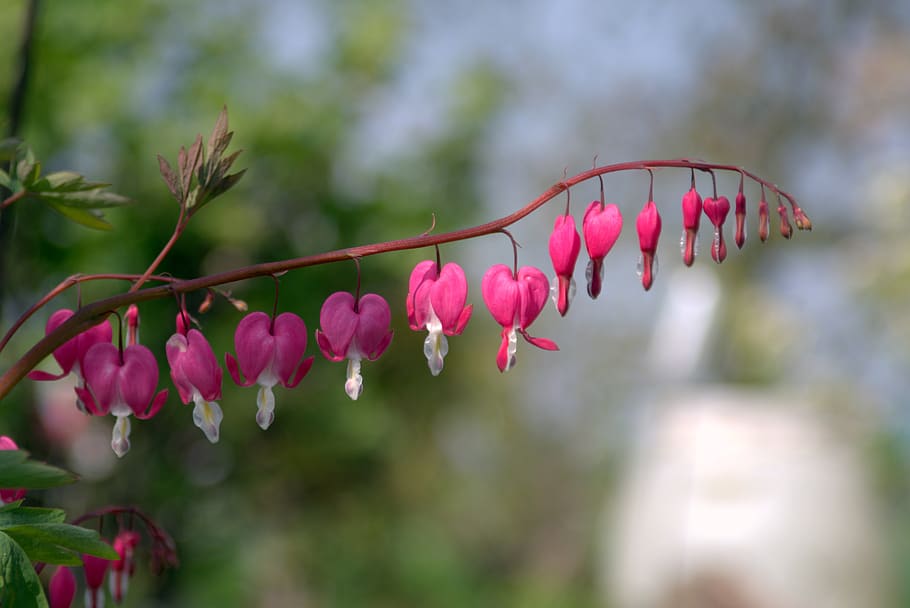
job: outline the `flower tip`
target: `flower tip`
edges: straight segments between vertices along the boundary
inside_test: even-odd
[[[218,442],[220,437],[220,425],[223,419],[223,413],[220,407],[216,402],[206,401],[203,398],[196,401],[193,413],[193,419],[194,423],[204,434],[209,441],[213,444]]]

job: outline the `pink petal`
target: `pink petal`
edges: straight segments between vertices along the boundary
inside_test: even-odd
[[[409,287],[406,305],[409,327],[413,330],[421,330],[425,327],[427,318],[427,304],[430,290],[437,278],[435,261],[425,260],[416,265],[409,278]]]
[[[295,388],[310,370],[314,361],[314,357],[312,356],[302,361],[293,377],[288,379],[284,384],[286,388]]]
[[[82,372],[86,387],[91,393],[97,411],[107,413],[118,396],[118,374],[120,370],[120,354],[118,348],[110,343],[99,343],[89,349],[83,361]]]
[[[205,400],[214,401],[221,398],[222,382],[222,372],[214,353],[208,341],[199,330],[191,329],[187,335],[189,346],[182,359],[181,365],[188,380],[200,393]]]
[[[27,374],[27,378],[31,380],[38,381],[49,381],[58,380],[68,375],[70,371],[66,371],[56,375],[51,373],[40,370],[33,370]]]
[[[510,328],[514,325],[517,315],[519,304],[519,294],[518,285],[514,278],[510,268],[502,264],[497,264],[488,269],[483,278],[481,289],[484,302],[496,321],[503,327]]]
[[[602,259],[609,253],[621,233],[622,227],[622,216],[618,207],[613,203],[602,206],[599,201],[593,201],[586,210],[583,220],[583,233],[586,247],[589,257],[593,259]]]
[[[572,276],[581,245],[573,216],[569,215],[560,215],[555,220],[554,227],[549,240],[549,253],[556,274],[560,276]]]
[[[271,317],[263,312],[254,312],[245,316],[238,325],[234,339],[237,363],[248,383],[255,382],[264,369],[272,362],[275,352],[275,339],[270,330],[271,322]],[[234,377],[236,383],[245,386],[250,384],[242,384]]]
[[[120,368],[118,374],[119,388],[124,401],[136,415],[140,414],[146,410],[155,395],[159,376],[157,362],[151,351],[143,345],[135,344],[125,348],[123,354],[123,364]]]
[[[559,349],[556,343],[550,339],[530,336],[526,331],[520,331],[525,340],[535,346],[544,350],[554,351],[558,351]]]
[[[438,279],[432,287],[430,294],[430,302],[447,335],[453,335],[461,332],[469,319],[464,318],[460,330],[458,327],[464,313],[467,296],[468,286],[464,271],[458,264],[450,263],[444,265]],[[466,317],[470,318],[470,311]]]
[[[392,332],[390,328],[391,316],[389,305],[385,299],[377,294],[370,293],[361,297],[359,304],[359,321],[356,328],[356,342],[359,349],[364,356],[370,360],[374,360],[382,354],[392,339]]]
[[[473,305],[467,305],[462,311],[454,327],[450,330],[445,330],[444,333],[449,336],[461,334],[472,315],[473,309]]]
[[[500,347],[498,351],[496,360],[498,369],[502,372],[505,372],[509,364],[510,356],[508,350],[510,328],[504,328],[501,333],[502,339]]]
[[[186,336],[180,333],[176,333],[169,338],[165,346],[166,356],[170,370],[170,375],[175,386],[177,388],[180,399],[185,404],[192,400],[193,394],[193,385],[188,379],[182,365],[182,361],[189,347],[188,341]]]
[[[90,391],[85,388],[79,387],[74,387],[78,399],[85,407],[87,412],[93,415],[102,416],[109,414],[109,405],[107,409],[105,409],[100,406],[95,401]]]
[[[303,320],[296,314],[286,312],[277,316],[274,322],[274,370],[283,385],[287,386],[288,382],[298,367],[304,355],[307,344],[307,329]]]
[[[79,360],[78,335],[63,344],[53,351],[53,356],[62,370],[64,376],[68,374],[74,365]],[[68,309],[62,309],[54,312],[49,318],[46,324],[45,335],[50,334],[67,320],[74,315],[74,312]]]
[[[148,408],[145,412],[134,412],[136,417],[143,420],[150,419],[158,413],[166,401],[169,393],[167,389],[163,389],[155,396]]]
[[[354,313],[354,296],[347,292],[335,292],[327,298],[320,311],[321,342],[319,332],[317,332],[317,341],[323,353],[331,360],[341,360],[345,357],[358,326],[358,313]]]
[[[544,273],[535,267],[525,266],[520,269],[518,275],[518,282],[520,303],[519,314],[519,328],[524,329],[531,325],[543,309],[549,296],[549,283]]]
[[[63,566],[58,566],[50,580],[48,598],[50,608],[70,608],[76,592],[76,582],[75,577],[70,568]]]
[[[225,363],[231,377],[237,386],[248,387],[255,383],[255,378],[243,380],[240,373],[236,359],[229,353],[225,353]]]

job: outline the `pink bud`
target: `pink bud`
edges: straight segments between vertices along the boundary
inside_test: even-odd
[[[556,275],[557,284],[556,305],[560,315],[566,316],[574,290],[574,270],[580,250],[581,242],[573,216],[566,214],[557,217],[549,241],[549,253]]]
[[[252,312],[242,319],[235,332],[234,341],[237,358],[228,353],[225,357],[228,370],[236,384],[244,387],[257,383],[260,388],[257,395],[257,422],[264,431],[273,423],[275,402],[272,389],[277,383],[286,388],[295,388],[311,368],[314,357],[304,358],[307,342],[307,329],[305,323],[298,315],[287,312],[278,315],[274,320],[264,312]]]
[[[735,241],[739,249],[741,249],[745,242],[745,229],[746,207],[746,198],[743,192],[741,191],[737,193],[735,200],[735,207],[736,229]]]
[[[640,248],[642,257],[640,262],[642,283],[645,290],[649,290],[653,284],[657,245],[661,230],[661,219],[657,207],[653,201],[648,201],[639,214],[636,221],[636,226],[639,238]]]
[[[141,420],[151,418],[160,410],[167,398],[167,388],[155,394],[158,381],[158,366],[154,356],[148,348],[138,344],[130,346],[121,351],[111,343],[99,343],[90,348],[83,362],[84,367],[85,387],[75,389],[89,413],[100,416],[110,413],[117,417],[113,432],[112,447],[119,457],[129,451],[130,417],[131,413]]]
[[[112,597],[116,603],[121,603],[128,589],[128,584],[135,571],[134,551],[141,539],[140,535],[136,532],[131,530],[123,530],[114,538],[113,547],[121,558],[111,563],[111,576],[109,580],[109,586]]]
[[[85,603],[88,608],[102,608],[104,603],[104,594],[103,590],[104,580],[111,562],[109,560],[86,554],[82,554],[83,567],[86,584]]]
[[[202,333],[196,329],[186,329],[185,314],[181,312],[176,315],[177,332],[168,339],[165,348],[171,378],[183,403],[194,402],[193,421],[204,433],[211,443],[218,442],[223,413],[217,401],[222,397],[222,372],[212,348]]]
[[[803,230],[812,231],[812,224],[810,220],[803,210],[799,206],[794,203],[793,206],[794,219],[796,223],[799,230]]]
[[[20,500],[26,495],[26,490],[22,488],[13,489],[5,488],[0,490],[0,504],[6,504]],[[18,447],[15,441],[11,438],[5,435],[0,437],[0,450],[17,450]]]
[[[391,341],[393,333],[390,327],[391,313],[387,300],[376,294],[366,294],[356,301],[353,295],[347,292],[336,292],[329,296],[323,305],[320,314],[320,322],[321,330],[316,331],[317,344],[325,357],[331,361],[340,361],[348,358],[348,370],[345,391],[351,399],[356,400],[362,392],[362,377],[360,373],[361,359],[376,360],[384,351]]]
[[[468,285],[463,269],[459,265],[452,263],[445,264],[440,271],[435,261],[427,260],[417,264],[411,274],[406,304],[409,326],[412,330],[419,331],[425,329],[429,332],[424,344],[424,353],[427,358],[429,367],[434,376],[439,374],[443,367],[443,360],[448,351],[448,344],[445,336],[458,335],[463,331],[471,316],[473,307],[466,304]]]
[[[50,608],[70,608],[76,592],[76,582],[75,577],[70,568],[63,566],[58,566],[51,577],[49,584],[49,588],[48,599]]]
[[[783,237],[787,239],[790,239],[792,235],[792,228],[789,219],[786,206],[781,202],[778,206],[777,210],[780,217],[780,232]]]
[[[704,212],[714,226],[714,237],[712,241],[711,252],[712,258],[715,262],[720,263],[726,258],[726,246],[723,235],[722,227],[730,209],[730,203],[726,196],[721,196],[716,198],[706,197],[703,206]]]
[[[126,315],[128,334],[128,345],[131,345],[139,343],[139,328],[140,322],[138,306],[132,303],[128,308]]]
[[[694,262],[696,241],[702,207],[702,200],[700,196],[693,185],[687,193],[682,197],[682,207],[684,234],[683,258],[684,262],[687,266],[691,266]]]
[[[769,234],[769,206],[763,195],[758,205],[759,217],[759,237],[762,242],[767,241]]]
[[[543,272],[536,268],[525,266],[520,269],[516,278],[509,267],[502,264],[491,266],[482,279],[482,293],[484,301],[495,320],[504,328],[501,333],[502,341],[497,357],[497,364],[501,372],[507,371],[514,365],[517,346],[517,334],[521,334],[526,341],[544,350],[558,350],[557,344],[549,339],[530,336],[526,330],[539,315],[545,306],[549,290],[548,281]]]
[[[586,274],[588,282],[587,289],[589,295],[592,299],[596,299],[602,290],[603,272],[603,260],[612,248],[621,233],[623,221],[619,208],[614,204],[603,205],[600,201],[595,200],[588,206],[583,219],[583,231],[586,248],[590,259]]]

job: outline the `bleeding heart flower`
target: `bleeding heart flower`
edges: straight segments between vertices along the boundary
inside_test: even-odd
[[[103,608],[104,602],[104,594],[103,590],[104,580],[111,562],[106,559],[86,554],[82,554],[83,568],[86,582],[85,601],[86,608]]]
[[[6,504],[20,500],[26,495],[26,490],[23,488],[12,489],[8,488],[0,489],[0,504]],[[18,450],[18,447],[15,441],[11,438],[7,436],[0,436],[0,450]]]
[[[201,332],[195,329],[188,329],[185,314],[181,312],[176,317],[177,332],[168,339],[165,349],[172,380],[183,403],[194,402],[193,419],[195,425],[201,429],[209,441],[215,444],[218,440],[223,413],[216,401],[221,398],[222,388],[222,371],[210,345]]]
[[[482,278],[482,295],[485,303],[494,318],[503,328],[501,333],[502,341],[497,357],[497,364],[501,372],[508,371],[515,363],[515,355],[517,348],[517,334],[521,334],[526,341],[544,350],[558,350],[558,346],[552,340],[530,336],[526,331],[543,309],[546,303],[549,291],[548,281],[544,273],[537,268],[526,266],[520,269],[516,278],[511,268],[501,263],[491,267]]]
[[[696,242],[702,210],[702,200],[695,188],[693,180],[693,184],[688,192],[683,196],[682,201],[683,226],[684,230],[682,238],[682,251],[684,263],[690,267],[694,262],[696,251]]]
[[[575,291],[574,270],[580,250],[581,242],[573,216],[569,214],[557,216],[549,241],[549,253],[556,275],[554,288],[555,292],[554,297],[557,309],[562,317],[566,314]]]
[[[596,200],[588,206],[583,219],[583,231],[586,248],[590,258],[586,272],[588,294],[592,299],[596,299],[602,290],[603,274],[603,260],[612,248],[621,233],[623,221],[619,208],[614,204],[604,204]]]
[[[654,201],[648,201],[639,213],[636,222],[636,227],[639,238],[641,257],[639,265],[642,283],[645,290],[649,290],[652,286],[656,270],[657,255],[656,251],[661,229],[661,218]]]
[[[113,548],[121,558],[110,563],[111,575],[109,582],[109,587],[112,597],[116,603],[121,603],[127,591],[130,578],[135,574],[134,550],[141,540],[140,534],[132,530],[121,530],[113,541]]]
[[[703,204],[704,213],[709,219],[714,227],[714,234],[712,242],[711,251],[712,258],[715,262],[720,263],[725,259],[727,252],[722,230],[723,224],[730,210],[730,204],[728,198],[724,196],[721,196],[716,198],[706,197]]]
[[[473,309],[471,305],[465,305],[467,296],[468,285],[463,269],[455,263],[446,263],[440,271],[436,261],[427,260],[418,263],[410,275],[408,296],[406,304],[409,326],[412,330],[419,331],[425,329],[429,332],[424,344],[424,352],[432,375],[437,376],[443,369],[443,360],[449,350],[446,336],[460,335],[470,319]]]
[[[159,376],[157,362],[151,351],[143,345],[135,344],[122,350],[110,343],[98,343],[89,349],[83,361],[83,371],[86,386],[74,389],[89,413],[99,416],[113,414],[117,419],[114,427],[111,446],[120,458],[129,450],[130,417],[131,413],[141,420],[151,418],[161,409],[168,395],[167,388],[155,394]]]
[[[51,577],[49,584],[49,588],[48,599],[50,608],[70,608],[76,592],[76,582],[75,577],[70,568],[63,566],[58,566]]]
[[[246,387],[255,383],[259,385],[256,420],[263,430],[267,429],[274,420],[275,401],[272,389],[277,383],[287,388],[295,388],[312,367],[313,357],[304,358],[307,342],[307,329],[303,320],[295,314],[287,312],[278,315],[274,320],[264,312],[252,312],[242,319],[235,332],[234,342],[237,358],[228,353],[225,357],[228,371],[237,385]]]
[[[320,314],[320,322],[321,330],[316,331],[317,344],[325,357],[331,361],[341,361],[347,357],[348,361],[345,391],[351,399],[356,400],[362,392],[361,360],[365,358],[371,361],[376,360],[388,346],[394,334],[390,328],[391,314],[387,300],[376,294],[366,294],[357,301],[350,292],[336,292],[329,296],[323,305]]]
[[[735,198],[735,212],[736,226],[735,241],[739,249],[741,249],[745,242],[745,230],[746,208],[746,198],[743,192],[739,191]]]
[[[86,354],[91,347],[99,343],[111,343],[112,337],[112,327],[108,319],[99,324],[75,336],[53,351],[53,357],[61,368],[61,373],[55,375],[39,370],[30,371],[27,378],[37,381],[49,381],[61,379],[72,372],[77,378],[77,387],[84,387],[83,362]],[[76,313],[68,309],[60,309],[51,315],[46,324],[45,335],[50,334]],[[81,411],[86,412],[84,404],[77,399],[77,406]]]

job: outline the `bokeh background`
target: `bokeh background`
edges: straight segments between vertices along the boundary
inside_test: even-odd
[[[421,233],[466,227],[514,211],[564,176],[603,162],[684,156],[744,165],[793,192],[816,224],[813,232],[757,243],[753,186],[748,244],[717,267],[704,245],[694,269],[683,269],[678,252],[678,204],[690,178],[685,171],[658,171],[654,195],[665,220],[656,285],[645,294],[636,275],[635,215],[647,197],[647,174],[608,175],[607,200],[620,204],[627,226],[608,262],[605,293],[593,303],[584,293],[583,256],[576,273],[580,292],[565,320],[549,306],[533,330],[560,343],[559,354],[520,344],[517,368],[502,376],[494,365],[500,331],[479,299],[480,278],[489,264],[512,261],[510,243],[500,235],[442,249],[442,257],[466,267],[476,313],[465,334],[452,340],[442,376],[431,378],[422,355],[423,336],[408,330],[403,306],[409,270],[431,250],[365,258],[362,285],[392,302],[395,337],[389,352],[364,368],[365,392],[356,404],[343,394],[344,367],[319,358],[300,388],[277,391],[277,422],[265,433],[254,424],[255,391],[224,384],[222,440],[210,446],[175,395],[155,420],[134,423],[132,451],[118,462],[109,447],[111,420],[76,416],[70,387],[23,382],[0,406],[0,429],[37,456],[80,473],[80,484],[29,499],[66,508],[73,515],[111,503],[137,504],[156,517],[177,539],[182,567],[155,578],[140,566],[126,606],[490,606],[794,608],[910,605],[910,537],[908,487],[910,315],[910,4],[899,0],[623,2],[516,0],[496,3],[389,0],[45,1],[40,3],[25,112],[19,132],[50,170],[72,169],[112,184],[137,204],[107,213],[116,230],[105,234],[74,226],[44,207],[19,204],[2,215],[2,328],[6,328],[35,300],[70,273],[141,272],[168,237],[178,212],[157,172],[156,152],[172,159],[227,106],[246,176],[236,188],[198,215],[161,269],[181,277]],[[355,286],[355,267],[344,264],[292,272],[282,278],[279,308],[299,313],[314,331],[325,296]],[[9,97],[27,2],[12,0],[0,8],[0,99]],[[562,198],[515,227],[522,263],[549,269],[546,240]],[[159,354],[173,329],[174,301],[143,305],[141,341]],[[222,300],[200,321],[217,354],[229,351],[240,313]],[[271,310],[273,282],[264,278],[230,286],[254,310]],[[0,356],[5,368],[41,335],[48,310],[27,325]],[[591,182],[572,190],[577,219],[598,188]],[[81,289],[84,300],[111,295],[124,285],[92,283]],[[732,198],[738,180],[719,175],[718,189]],[[74,291],[50,307],[75,307]]]

